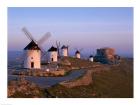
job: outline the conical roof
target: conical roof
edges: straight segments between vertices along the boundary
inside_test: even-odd
[[[93,58],[93,55],[90,55],[89,58]]]
[[[50,52],[53,51],[57,51],[57,47],[56,49],[53,45],[48,51]]]
[[[60,48],[63,49],[67,49],[69,47],[64,45]]]
[[[76,54],[80,54],[80,52],[78,50],[74,53]]]
[[[23,49],[26,50],[41,50],[38,46],[34,41],[32,41]]]

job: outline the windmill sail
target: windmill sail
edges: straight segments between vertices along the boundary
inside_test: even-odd
[[[52,35],[50,34],[52,33],[48,32],[39,40],[38,41],[34,39],[31,33],[24,27],[23,29],[22,27],[22,30],[30,41],[32,41],[27,45],[29,46],[29,44],[34,45],[29,47],[32,48],[30,49],[34,49],[42,51],[41,52],[41,58],[45,56],[44,55],[48,54],[47,53],[41,45]],[[23,49],[26,50],[28,49],[27,46]],[[29,57],[32,53],[31,51],[30,54],[28,55]],[[24,58],[26,59],[25,56]],[[36,48],[37,48],[38,49],[36,49]]]

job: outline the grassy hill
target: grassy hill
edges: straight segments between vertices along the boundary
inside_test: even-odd
[[[103,98],[132,98],[133,96],[133,60],[126,59],[122,59],[121,64],[117,65],[112,65],[108,66],[109,70],[102,70],[104,69],[102,65],[100,72],[94,72],[92,75],[93,80],[92,83],[86,86],[79,86],[71,88],[66,88],[66,87],[61,85],[57,85],[48,89],[48,90],[50,93],[51,94],[58,97],[71,98],[77,98],[82,97],[86,98],[90,97],[90,98],[94,97]],[[93,69],[95,68],[90,68]],[[106,66],[105,64],[104,66]]]

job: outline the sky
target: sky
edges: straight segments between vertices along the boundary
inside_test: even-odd
[[[131,7],[64,7],[66,8],[58,7],[23,7],[9,7],[8,10],[8,51],[22,51],[23,49],[30,41],[26,36],[22,30],[23,27],[26,27],[28,30],[36,40],[38,40],[45,35],[45,33],[49,32],[51,33],[51,37],[42,44],[43,48],[46,50],[52,46],[52,45],[56,46],[55,41],[60,41],[62,46],[63,45],[69,45],[70,47],[70,52],[72,53],[77,49],[84,49],[80,52],[87,55],[94,53],[95,54],[97,48],[108,47],[114,48],[116,50],[116,54],[118,54],[122,56],[133,57],[133,8]]]

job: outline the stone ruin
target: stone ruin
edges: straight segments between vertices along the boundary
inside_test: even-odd
[[[119,56],[115,54],[115,49],[111,48],[100,48],[99,50],[98,48],[96,54],[94,58],[94,61],[103,63],[104,64],[118,64],[120,60],[120,56]]]

